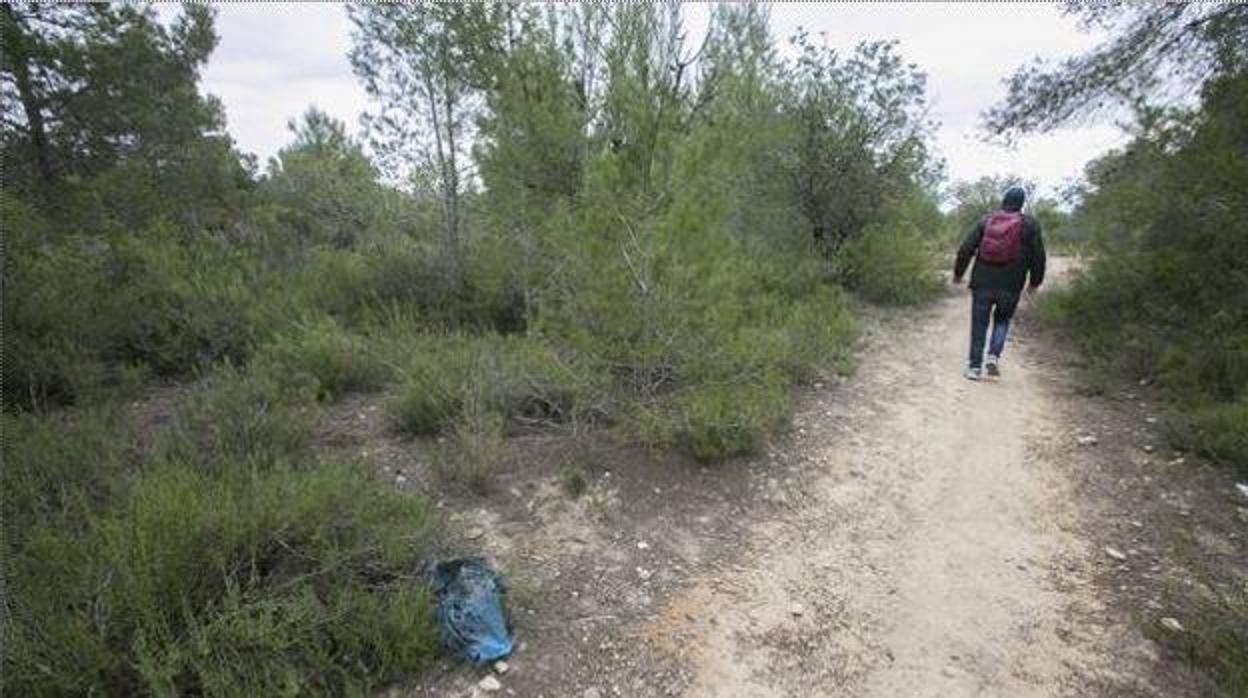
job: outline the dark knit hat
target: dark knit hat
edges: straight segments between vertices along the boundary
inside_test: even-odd
[[[1018,186],[1011,186],[1005,193],[1002,202],[1002,208],[1008,211],[1018,211],[1022,208],[1026,195],[1024,189]]]

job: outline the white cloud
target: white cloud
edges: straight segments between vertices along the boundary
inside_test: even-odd
[[[824,38],[833,48],[848,49],[863,40],[898,38],[902,55],[927,73],[933,115],[941,124],[935,138],[951,179],[973,179],[983,175],[1011,172],[1039,181],[1047,191],[1080,174],[1086,162],[1126,139],[1116,128],[1107,125],[1064,129],[1048,135],[1023,138],[1014,150],[980,141],[979,114],[1005,95],[1002,81],[1019,65],[1035,57],[1058,58],[1083,52],[1102,37],[1081,33],[1057,5],[1032,3],[848,4],[786,3],[771,7],[773,33],[783,52],[788,53],[788,38],[800,27]],[[290,139],[285,123],[314,103],[354,128],[368,101],[348,62],[351,25],[341,4],[219,4],[217,27],[222,41],[204,72],[204,89],[224,100],[230,130],[242,149],[266,159]],[[690,5],[687,10],[691,38],[700,36],[709,13],[706,5]]]
[[[352,72],[348,57],[351,27],[343,5],[307,3],[277,4],[219,4],[216,26],[221,41],[203,74],[203,90],[221,98],[225,106],[228,128],[242,150],[258,154],[263,162],[292,138],[285,124],[314,104],[354,129],[367,103],[367,96]]]

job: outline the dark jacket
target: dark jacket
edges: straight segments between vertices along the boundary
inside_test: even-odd
[[[971,275],[970,288],[995,289],[1008,290],[1016,293],[1021,291],[1025,283],[1029,282],[1032,287],[1040,287],[1045,275],[1046,257],[1040,224],[1032,217],[1024,214],[1021,253],[1017,259],[1007,265],[997,265],[980,262],[977,257]],[[987,218],[983,217],[968,234],[958,250],[954,270],[954,280],[960,280],[972,258],[976,256]]]

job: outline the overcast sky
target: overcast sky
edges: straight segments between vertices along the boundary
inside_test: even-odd
[[[1034,56],[1057,58],[1079,53],[1094,45],[1100,37],[1079,31],[1073,19],[1063,16],[1058,5],[1026,3],[852,4],[785,3],[771,7],[773,33],[782,50],[787,52],[788,39],[800,25],[814,35],[823,32],[830,46],[848,48],[865,39],[898,38],[902,55],[926,72],[933,115],[942,125],[936,135],[938,151],[947,161],[949,178],[955,180],[1011,172],[1039,181],[1048,192],[1081,173],[1084,163],[1125,139],[1117,128],[1108,124],[1068,129],[1049,135],[1024,139],[1014,150],[982,142],[978,114],[1004,95],[1003,79]],[[368,99],[352,72],[347,58],[351,27],[343,6],[336,4],[220,4],[217,22],[220,43],[203,74],[203,88],[224,100],[229,130],[243,150],[257,154],[263,162],[291,139],[285,124],[313,103],[355,128]],[[691,37],[700,37],[709,10],[706,5],[691,5],[687,10]]]

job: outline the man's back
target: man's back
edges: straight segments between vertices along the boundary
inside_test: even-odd
[[[1004,264],[992,264],[976,259],[970,281],[970,288],[998,289],[1019,293],[1028,281],[1032,287],[1038,287],[1043,281],[1047,261],[1040,223],[1033,217],[1023,214],[1022,242],[1020,254],[1011,262]],[[984,233],[987,216],[984,216],[968,234],[959,248],[953,276],[960,278],[978,250]]]

